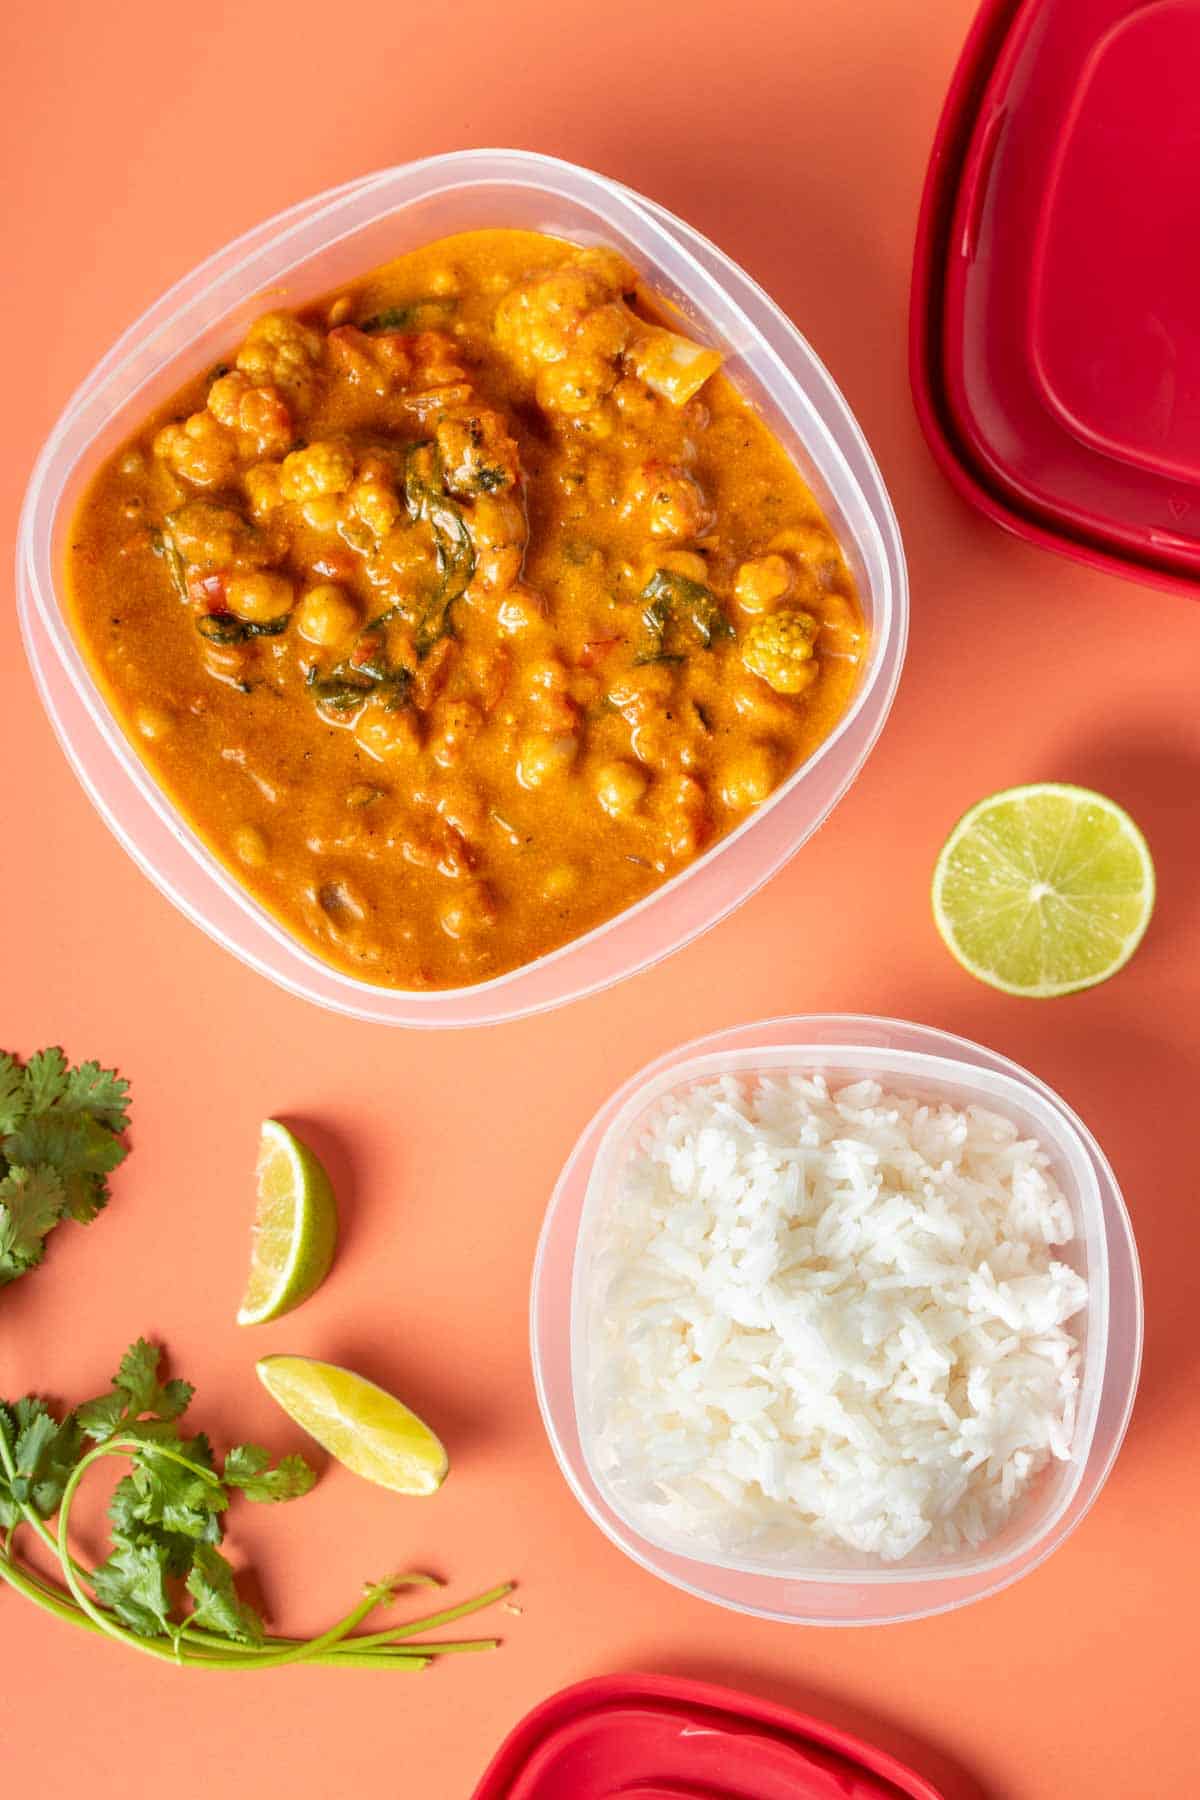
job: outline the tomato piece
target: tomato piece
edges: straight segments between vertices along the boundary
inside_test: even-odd
[[[189,600],[194,606],[210,613],[220,613],[226,610],[226,588],[227,574],[223,572],[207,572],[197,569],[190,569],[185,580]]]

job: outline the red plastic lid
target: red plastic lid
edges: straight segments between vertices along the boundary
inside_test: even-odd
[[[893,1758],[819,1721],[723,1688],[663,1677],[613,1676],[580,1683],[543,1702],[509,1735],[475,1791],[474,1800],[640,1800],[929,1800],[942,1800],[935,1788]]]
[[[910,348],[914,395],[927,437],[951,478],[982,509],[1014,531],[1088,562],[1172,588],[1200,589],[1200,220],[1196,175],[1200,162],[1200,0],[985,0],[959,63],[938,131],[922,208],[914,273]]]

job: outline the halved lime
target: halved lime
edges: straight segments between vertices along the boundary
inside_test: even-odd
[[[1007,993],[1036,997],[1058,996],[1099,984],[1125,965],[1142,939],[1155,905],[1155,874],[1150,852],[1142,833],[1121,806],[1091,790],[1063,784],[1041,783],[998,792],[979,802],[958,822],[941,851],[934,872],[932,895],[935,922],[949,949],[970,973]]]
[[[251,1262],[245,1295],[236,1319],[240,1325],[260,1324],[289,1312],[315,1291],[329,1270],[337,1243],[337,1204],[327,1173],[314,1152],[278,1121],[268,1120],[262,1125],[256,1171],[257,1206],[253,1232]]]
[[[304,1356],[274,1355],[260,1360],[256,1366],[260,1380],[285,1412],[337,1460],[356,1474],[396,1492],[416,1496],[430,1495],[440,1487],[450,1467],[446,1451],[434,1431],[390,1393],[349,1370]]]

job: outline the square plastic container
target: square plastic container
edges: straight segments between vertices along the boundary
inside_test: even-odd
[[[1034,1076],[982,1047],[921,1026],[872,1018],[819,1017],[778,1020],[719,1034],[670,1054],[626,1083],[592,1121],[564,1171],[544,1225],[534,1277],[532,1308],[533,1359],[540,1404],[556,1455],[577,1497],[609,1537],[645,1568],[688,1590],[731,1607],[790,1622],[816,1624],[882,1623],[948,1610],[1001,1589],[1037,1565],[1067,1536],[1094,1501],[1120,1445],[1131,1409],[1140,1362],[1142,1329],[1140,1276],[1127,1214],[1110,1167],[1090,1134],[1067,1105]],[[1048,1467],[1003,1530],[985,1544],[944,1558],[919,1550],[898,1564],[823,1553],[803,1557],[719,1552],[665,1534],[644,1499],[624,1491],[597,1465],[589,1403],[590,1268],[597,1224],[649,1114],[666,1095],[723,1073],[744,1077],[783,1072],[821,1072],[850,1079],[873,1077],[898,1091],[962,1105],[976,1102],[1011,1119],[1046,1149],[1075,1219],[1077,1238],[1058,1252],[1088,1281],[1089,1305],[1077,1327],[1081,1337],[1081,1387],[1070,1459]]]
[[[295,994],[359,1019],[410,1026],[469,1026],[523,1016],[598,990],[661,959],[719,921],[777,871],[825,818],[860,770],[886,720],[902,665],[907,631],[907,577],[898,528],[881,476],[850,410],[810,347],[768,297],[719,250],[661,209],[608,179],[573,165],[523,152],[482,150],[443,156],[386,171],[307,201],[232,243],[172,289],[115,345],[72,400],[38,458],[23,509],[16,564],[21,627],[44,704],[73,767],[98,810],[135,861],[183,912],[235,955]],[[419,245],[452,233],[500,225],[524,228],[624,250],[654,288],[680,307],[696,335],[723,348],[727,372],[788,447],[839,537],[855,576],[870,635],[866,665],[850,708],[833,733],[763,806],[683,873],[599,928],[504,976],[470,987],[430,992],[378,988],[335,970],[299,943],[243,890],[176,812],[118,727],[74,642],[64,611],[59,568],[71,516],[97,465],[153,407],[229,348],[266,304],[298,306]]]

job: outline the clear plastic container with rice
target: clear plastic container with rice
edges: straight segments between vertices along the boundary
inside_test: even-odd
[[[545,1226],[534,1289],[534,1356],[543,1411],[567,1478],[601,1527],[637,1560],[680,1585],[745,1610],[811,1623],[875,1622],[941,1610],[1006,1586],[1056,1546],[1091,1503],[1121,1440],[1136,1380],[1142,1322],[1136,1258],[1118,1188],[1094,1141],[1057,1095],[1001,1057],[943,1034],[887,1020],[808,1019],[750,1027],[686,1048],[628,1083],[593,1122],[564,1174]]]

